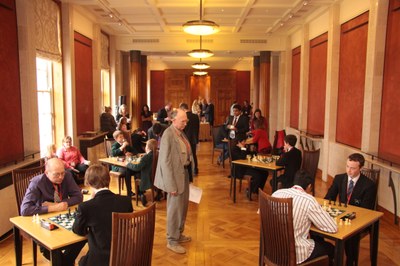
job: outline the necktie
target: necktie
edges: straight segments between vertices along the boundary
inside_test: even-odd
[[[237,121],[237,116],[235,116],[233,123],[234,127],[236,125]]]
[[[350,200],[350,199],[354,185],[354,181],[352,180],[350,180],[347,192],[348,203]]]
[[[59,189],[59,186],[57,185],[53,185],[55,190],[54,191],[54,202],[57,203],[61,202],[61,197]]]

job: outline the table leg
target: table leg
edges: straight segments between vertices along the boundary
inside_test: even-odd
[[[22,242],[19,227],[18,229],[15,225],[13,228],[14,236],[14,244],[15,252],[16,264],[17,266],[21,266],[22,264]]]
[[[377,264],[378,249],[379,231],[379,220],[378,220],[373,224],[372,229],[372,231],[370,237],[372,237],[372,243],[371,241],[372,246],[370,247],[371,257],[371,264],[372,266],[376,266]]]
[[[60,249],[56,249],[58,250],[52,250],[50,251],[51,255],[51,265],[53,266],[57,266],[62,265],[62,259],[61,257],[62,253]]]
[[[334,262],[336,266],[340,266],[343,265],[344,249],[344,240],[339,240],[338,238],[335,242],[335,249]]]
[[[236,167],[234,164],[233,169],[233,173],[231,173],[231,178],[233,178],[233,202],[236,203],[236,180],[235,167]]]
[[[274,182],[273,182],[274,184],[273,185],[274,187],[272,189],[272,193],[276,191],[277,189],[277,172],[275,169],[273,172],[273,178]]]

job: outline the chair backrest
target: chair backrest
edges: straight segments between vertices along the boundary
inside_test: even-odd
[[[375,200],[374,209],[375,211],[377,206],[378,200],[378,191],[380,175],[380,170],[378,169],[376,169],[362,168],[360,172],[376,184],[376,191]]]
[[[20,207],[31,179],[36,176],[44,173],[45,169],[45,165],[40,165],[40,166],[32,168],[20,169],[16,169],[12,171],[12,179],[13,181],[16,198],[18,208],[18,212],[20,215]]]
[[[273,155],[280,155],[284,146],[284,139],[286,135],[286,134],[285,130],[278,130],[280,131],[275,131],[275,135],[274,140],[272,152]]]
[[[315,182],[315,178],[318,167],[319,160],[320,154],[320,149],[316,149],[318,150],[311,151],[307,150],[303,150],[303,154],[302,165],[301,169],[303,169],[307,171],[313,179],[312,188],[313,186],[313,195],[315,195],[315,189],[314,191]]]
[[[217,144],[217,140],[219,133],[221,127],[223,127],[223,125],[219,125],[217,126],[213,126],[212,129],[212,138],[213,148],[215,148]]]
[[[260,222],[260,230],[261,238],[260,253],[261,257],[259,261],[263,264],[272,265],[296,265],[295,245],[293,223],[292,202],[292,198],[275,198],[268,195],[261,190],[259,190]]]
[[[260,224],[261,243],[260,248],[260,265],[296,265],[296,259],[293,220],[292,198],[275,198],[268,195],[259,189]]]
[[[112,144],[116,141],[113,139],[109,138],[105,138],[104,140],[104,144],[105,152],[108,158],[109,157],[111,156],[111,152]]]
[[[155,202],[147,208],[143,210],[130,213],[112,213],[112,237],[110,257],[110,265],[115,266],[121,266],[125,265],[128,266],[151,265],[155,226]]]
[[[156,171],[158,160],[159,152],[157,148],[156,147],[153,151],[153,157],[152,166],[151,179],[151,183],[154,184],[154,182]]]

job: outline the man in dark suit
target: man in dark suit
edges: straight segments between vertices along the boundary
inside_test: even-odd
[[[246,137],[246,132],[250,131],[249,130],[249,121],[248,117],[241,114],[241,105],[237,104],[233,106],[233,116],[229,116],[226,127],[228,134],[231,139],[244,138]]]
[[[108,170],[104,167],[100,165],[92,165],[87,170],[85,176],[85,181],[90,187],[92,199],[82,203],[78,207],[74,223],[72,228],[73,232],[79,235],[88,235],[89,252],[81,258],[78,265],[109,265],[111,242],[112,212],[122,212],[124,213],[133,212],[132,202],[129,197],[117,195],[113,193],[108,189],[110,181],[110,176]]]
[[[158,121],[162,124],[168,125],[171,120],[169,116],[169,114],[171,111],[172,107],[172,103],[170,102],[168,102],[165,106],[165,107],[160,109],[158,112],[157,117],[157,121]]]
[[[273,178],[270,183],[274,192],[278,187],[274,187],[280,183],[281,183],[281,188],[289,188],[293,186],[293,182],[295,174],[301,168],[302,158],[301,151],[295,147],[298,138],[294,135],[289,134],[285,136],[284,141],[284,152],[276,162],[276,165],[285,167],[284,174],[278,176],[276,182]]]
[[[185,103],[181,103],[179,107],[181,109],[185,111],[188,119],[188,123],[184,129],[184,131],[190,143],[191,148],[194,161],[194,169],[193,174],[196,175],[198,174],[198,165],[196,151],[196,145],[197,145],[199,141],[199,137],[200,121],[198,115],[192,113],[189,109],[188,105]],[[192,181],[194,180],[189,180]]]
[[[364,165],[365,161],[364,157],[358,153],[354,153],[348,157],[346,165],[346,173],[342,174],[336,175],[331,186],[326,194],[325,199],[336,200],[337,196],[339,197],[339,202],[370,209],[374,209],[376,196],[376,187],[375,183],[359,172]],[[360,237],[358,234],[345,241],[345,249],[347,258],[346,265],[355,265],[355,258],[358,253]]]
[[[214,104],[213,104],[211,99],[209,99],[207,100],[208,104],[207,107],[204,112],[205,117],[206,121],[207,123],[208,121],[211,126],[215,125],[214,124]]]

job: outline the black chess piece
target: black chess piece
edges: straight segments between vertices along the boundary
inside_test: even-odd
[[[339,200],[339,205],[337,206],[341,207],[341,202]]]
[[[336,206],[336,201],[335,202],[334,200],[333,205]]]
[[[347,202],[345,202],[344,205],[347,209]]]
[[[329,205],[331,205],[331,199],[329,199]]]

